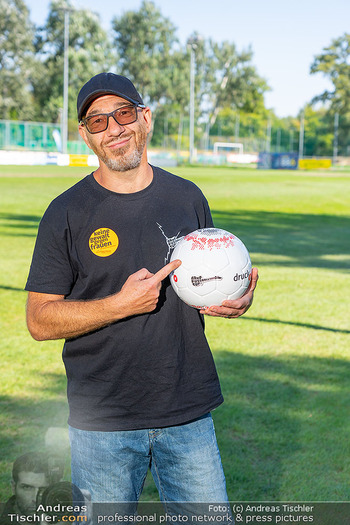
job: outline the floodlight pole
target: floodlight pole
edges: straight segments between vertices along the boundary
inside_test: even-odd
[[[334,117],[334,133],[333,152],[333,166],[335,167],[337,162],[338,150],[338,139],[339,119],[339,113],[337,112]]]
[[[268,116],[267,126],[266,131],[266,142],[265,149],[267,153],[270,153],[271,147],[271,116]]]
[[[279,128],[277,129],[276,144],[276,149],[278,153],[280,153],[281,145],[281,129]]]
[[[303,157],[304,143],[304,108],[301,113],[300,120],[300,124],[299,143],[299,151],[298,153],[299,159],[302,159]]]
[[[194,130],[195,108],[195,51],[197,47],[200,40],[199,34],[195,34],[189,38],[187,43],[190,48],[190,117],[189,150],[190,156],[189,160],[191,164],[195,161],[194,146]]]
[[[195,83],[195,50],[192,44],[190,52],[191,53],[190,76],[190,138],[189,136],[190,144],[190,163],[192,164],[194,160],[194,127],[195,105],[194,87]]]
[[[64,63],[63,102],[62,125],[62,152],[67,153],[68,127],[68,93],[69,71],[68,51],[69,47],[69,8],[64,8]]]
[[[293,152],[294,135],[294,134],[293,130],[290,130],[289,137],[290,141],[289,139],[289,151],[292,152]]]
[[[239,138],[240,119],[240,115],[237,109],[236,113],[235,122],[235,142],[238,142]]]

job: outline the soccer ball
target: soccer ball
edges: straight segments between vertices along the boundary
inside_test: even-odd
[[[172,253],[171,260],[180,259],[183,263],[169,276],[172,286],[177,295],[187,304],[195,308],[200,309],[215,305],[220,305],[225,300],[232,300],[241,297],[249,286],[251,274],[251,262],[249,254],[245,246],[241,240],[230,232],[216,228],[208,228],[197,230],[188,234],[178,242]]]

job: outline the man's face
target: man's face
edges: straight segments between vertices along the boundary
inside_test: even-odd
[[[94,134],[90,134],[84,125],[79,126],[80,134],[86,143],[94,152],[103,163],[111,170],[123,172],[133,169],[139,166],[143,157],[147,140],[147,136],[151,128],[151,113],[149,108],[142,110],[138,108],[138,120],[132,124],[120,125],[110,116],[107,130]],[[109,113],[118,108],[129,104],[129,102],[122,98],[114,95],[104,95],[92,102],[87,111],[85,117],[102,113]]]
[[[40,489],[46,488],[49,484],[45,473],[24,472],[20,472],[16,483],[13,483],[13,491],[16,497],[16,502],[19,512],[23,515],[28,515],[34,513],[37,507],[36,502],[37,495]]]

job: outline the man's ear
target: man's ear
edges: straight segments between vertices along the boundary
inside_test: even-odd
[[[84,141],[87,146],[91,149],[91,147],[87,139],[86,133],[87,133],[85,126],[83,124],[79,124],[78,130],[81,137]]]
[[[150,108],[148,107],[146,107],[142,112],[143,117],[146,123],[147,129],[147,133],[149,133],[152,129],[152,113]]]

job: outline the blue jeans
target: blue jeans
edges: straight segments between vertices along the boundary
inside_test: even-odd
[[[204,502],[227,503],[226,485],[211,415],[207,415],[186,424],[166,428],[110,432],[88,431],[70,428],[70,435],[72,459],[72,482],[80,488],[89,491],[93,502],[135,502],[139,500],[148,470],[150,468],[162,502]]]

